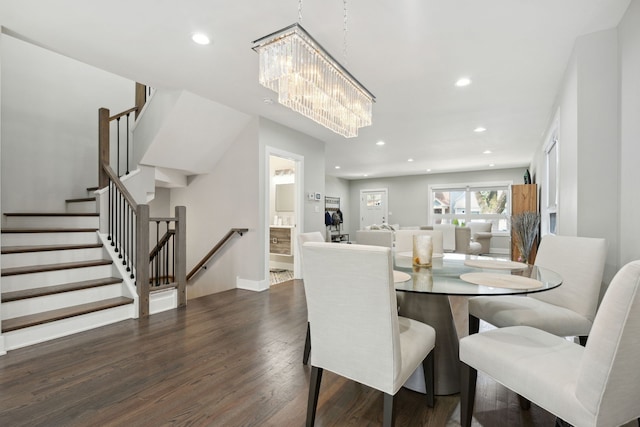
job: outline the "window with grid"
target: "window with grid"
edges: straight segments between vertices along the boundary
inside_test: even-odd
[[[451,224],[462,225],[471,222],[492,222],[492,232],[509,232],[510,200],[510,183],[493,183],[491,184],[466,184],[429,186],[430,200],[430,223],[435,224]]]

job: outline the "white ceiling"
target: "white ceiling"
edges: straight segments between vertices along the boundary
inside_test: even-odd
[[[249,114],[258,114],[327,142],[327,174],[348,178],[420,174],[431,168],[432,173],[484,169],[492,162],[495,168],[519,167],[528,165],[552,114],[552,104],[577,36],[617,26],[631,0],[347,0],[346,61],[344,56],[343,5],[342,0],[303,0],[301,24],[360,81],[377,97],[372,126],[361,129],[358,138],[345,139],[280,105],[266,105],[263,100],[276,95],[257,83],[258,56],[251,48],[251,41],[298,21],[298,0],[179,0],[112,0],[108,2],[82,0],[1,0],[0,21],[4,31],[89,64],[151,86],[189,91]],[[207,33],[213,41],[208,47],[194,44],[189,37],[195,31]],[[454,82],[465,75],[474,82],[466,88],[455,88]],[[478,125],[488,129],[482,134],[473,131]],[[387,143],[381,148],[374,144],[381,139]]]

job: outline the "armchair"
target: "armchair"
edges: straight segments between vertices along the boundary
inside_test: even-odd
[[[476,242],[480,244],[480,249],[479,254],[485,254],[490,253],[492,232],[491,234],[492,227],[492,223],[488,222],[470,222],[466,225],[471,229],[471,241]]]
[[[500,383],[566,422],[576,426],[618,426],[640,417],[640,406],[637,401],[640,394],[640,342],[637,338],[640,334],[640,261],[635,261],[626,265],[616,274],[607,291],[594,321],[589,340],[584,347],[542,330],[526,326],[518,326],[496,329],[462,338],[459,349],[462,381],[461,402],[461,426],[467,427],[471,425],[474,402],[477,371],[482,371]]]

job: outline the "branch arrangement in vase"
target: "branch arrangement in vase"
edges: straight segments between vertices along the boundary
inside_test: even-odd
[[[521,255],[521,260],[527,263],[535,238],[537,237],[540,220],[540,214],[537,212],[527,211],[512,216],[511,221],[511,225],[514,235],[517,247]]]

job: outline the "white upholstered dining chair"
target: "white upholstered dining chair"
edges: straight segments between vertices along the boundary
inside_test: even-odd
[[[583,344],[589,334],[598,305],[606,255],[606,243],[604,239],[580,237],[547,235],[543,237],[536,256],[535,265],[547,268],[559,274],[563,280],[562,285],[550,291],[530,294],[526,297],[516,296],[486,296],[470,298],[468,307],[469,313],[469,335],[478,332],[480,319],[498,327],[526,325],[538,328],[562,337],[571,336],[578,336]]]
[[[471,426],[477,371],[482,371],[500,383],[566,422],[579,427],[619,426],[640,417],[640,286],[640,260],[627,264],[614,277],[604,297],[593,324],[588,342],[585,347],[544,331],[526,326],[516,326],[491,330],[461,338],[459,351],[461,363],[461,426],[466,427]]]
[[[394,286],[391,249],[377,246],[349,245],[310,242],[303,245],[305,289],[313,350],[310,361],[312,367],[307,412],[307,426],[314,424],[322,374],[325,369],[347,378],[384,392],[384,426],[393,425],[393,397],[417,367],[422,363],[425,369],[425,381],[427,385],[427,404],[433,407],[433,350],[435,343],[435,332],[432,327],[417,321],[398,316]]]
[[[302,250],[303,244],[306,242],[324,242],[325,240],[321,232],[314,232],[298,233],[298,245],[300,257],[301,264],[303,263]],[[307,365],[311,349],[310,332],[310,325],[307,321],[307,328],[305,341],[303,353],[303,364]]]

